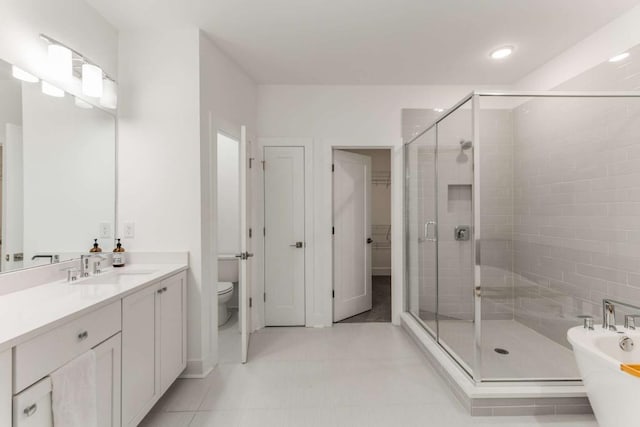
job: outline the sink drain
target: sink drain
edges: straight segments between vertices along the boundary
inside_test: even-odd
[[[499,354],[504,355],[508,355],[509,353],[509,351],[505,349],[501,348],[495,348],[494,351]]]

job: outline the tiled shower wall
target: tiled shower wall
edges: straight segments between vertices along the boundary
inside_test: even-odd
[[[513,262],[515,298],[515,319],[566,346],[566,330],[579,323],[576,315],[587,314],[601,318],[601,301],[605,296],[640,306],[640,100],[632,98],[542,98],[527,101],[514,110],[513,187],[514,195]]]

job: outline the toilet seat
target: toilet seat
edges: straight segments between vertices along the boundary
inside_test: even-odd
[[[231,282],[219,282],[217,283],[218,289],[217,294],[220,296],[228,293],[233,292],[233,283]]]

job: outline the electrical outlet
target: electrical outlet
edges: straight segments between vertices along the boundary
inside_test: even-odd
[[[111,238],[112,236],[112,228],[110,223],[108,222],[103,222],[99,224],[99,237],[102,238]]]
[[[135,223],[133,222],[126,222],[122,225],[124,225],[124,238],[134,238],[135,236]]]

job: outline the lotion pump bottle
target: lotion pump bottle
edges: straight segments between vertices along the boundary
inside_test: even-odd
[[[117,244],[113,251],[113,259],[112,266],[115,267],[124,267],[125,263],[125,250],[122,246],[120,239],[117,239]]]
[[[98,239],[94,239],[94,243],[92,248],[91,248],[89,252],[91,253],[102,252],[102,250],[99,246],[98,241]]]

